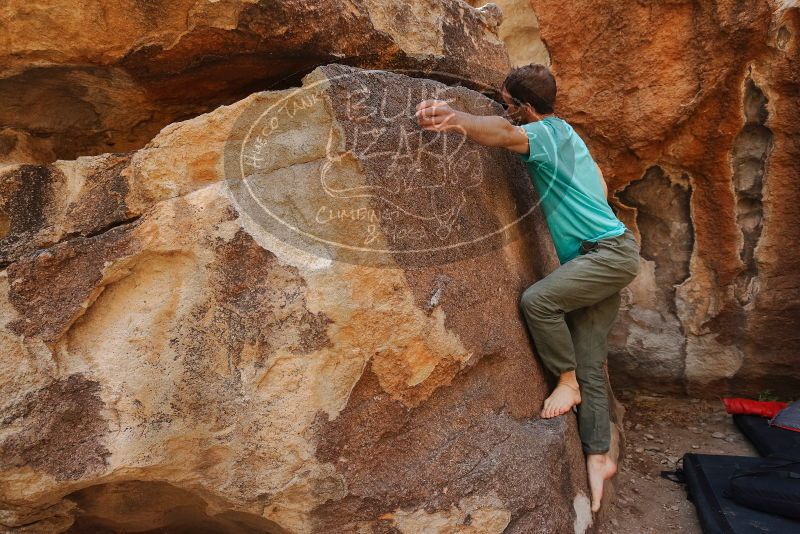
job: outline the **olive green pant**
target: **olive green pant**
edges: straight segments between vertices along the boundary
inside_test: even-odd
[[[604,367],[608,352],[607,337],[620,307],[620,291],[634,279],[639,270],[639,246],[631,231],[627,229],[619,236],[597,240],[597,247],[566,262],[547,276],[527,288],[522,294],[520,305],[538,354],[545,367],[556,376],[574,369],[580,387],[581,403],[577,406],[579,430],[584,453],[606,453],[610,445],[610,427],[608,397]]]

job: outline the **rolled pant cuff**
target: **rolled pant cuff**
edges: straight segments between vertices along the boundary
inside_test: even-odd
[[[609,452],[610,448],[608,447],[604,449],[590,449],[584,448],[583,450],[585,455],[586,454],[605,454]]]

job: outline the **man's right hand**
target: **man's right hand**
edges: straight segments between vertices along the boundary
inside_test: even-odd
[[[445,131],[456,130],[466,134],[464,127],[459,122],[459,118],[460,112],[452,109],[449,105],[449,101],[432,99],[428,99],[421,102],[417,105],[415,114],[418,123],[424,130],[439,131]]]
[[[438,100],[424,100],[417,105],[416,116],[419,124],[426,130],[441,131],[455,130],[468,137],[473,141],[486,146],[495,147],[503,147],[518,153],[527,154],[529,143],[526,131],[520,126],[516,126],[503,117],[494,115],[480,116],[454,110],[449,106],[448,101]]]

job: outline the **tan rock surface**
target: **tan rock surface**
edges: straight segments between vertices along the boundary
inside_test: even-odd
[[[0,434],[0,522],[13,532],[141,531],[161,527],[267,533],[363,532],[584,532],[591,524],[582,455],[573,416],[541,421],[536,415],[548,389],[517,308],[520,291],[555,266],[555,255],[522,162],[506,151],[478,146],[457,135],[419,131],[408,108],[382,116],[376,102],[403,102],[395,94],[437,94],[477,113],[499,112],[499,107],[478,93],[429,81],[332,65],[307,75],[303,92],[261,92],[188,121],[172,124],[139,151],[7,168],[0,179],[10,229],[2,245],[7,266],[0,277],[0,385],[4,413]],[[306,233],[341,240],[321,250],[316,239],[294,241],[247,199],[293,219]],[[305,211],[332,204],[379,213],[378,220],[345,217],[320,223]],[[459,238],[474,231],[483,236],[502,228],[501,236],[466,248]],[[423,237],[441,250],[432,254],[409,254],[419,244],[408,236]],[[372,249],[349,254],[343,245],[362,243],[370,235]],[[484,163],[455,179],[460,161]],[[390,147],[409,158],[373,157]],[[365,96],[356,109],[344,105],[353,94]],[[457,224],[461,232],[439,232]]]
[[[513,67],[531,63],[550,64],[550,58],[546,45],[542,40],[537,17],[529,0],[497,0],[491,3],[500,7],[502,15],[501,23],[498,29],[498,35],[505,44],[509,55],[509,61]],[[470,5],[479,8],[487,4],[481,0],[467,0]]]

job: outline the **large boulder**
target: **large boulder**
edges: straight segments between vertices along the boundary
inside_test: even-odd
[[[519,12],[531,6],[536,14],[538,35],[545,44],[560,88],[555,110],[581,133],[609,181],[617,214],[634,230],[642,245],[642,271],[626,292],[622,312],[612,334],[610,363],[615,384],[708,396],[730,393],[757,394],[767,389],[791,399],[800,389],[800,354],[795,343],[800,326],[800,250],[793,244],[800,233],[800,154],[798,40],[800,33],[800,9],[795,2],[747,0],[645,2],[623,3],[610,0],[579,0],[568,5],[555,0],[503,1]],[[504,21],[500,29],[514,62],[544,61],[538,47],[530,46],[534,35],[522,25]]]
[[[0,276],[0,385],[3,419],[0,436],[0,522],[8,532],[139,532],[149,530],[287,533],[418,532],[510,533],[587,531],[591,521],[583,458],[573,415],[543,421],[537,415],[548,389],[520,314],[519,293],[558,264],[523,163],[509,151],[478,146],[459,134],[422,131],[412,117],[415,103],[426,96],[452,99],[458,107],[479,114],[500,113],[500,105],[471,90],[396,74],[331,65],[310,72],[299,89],[260,93],[166,128],[142,149],[40,165],[13,165],[0,176],[0,197],[7,230],[1,248],[5,269]]]
[[[335,62],[373,69],[400,70],[480,89],[498,86],[508,67],[508,56],[496,33],[501,14],[498,8],[475,9],[459,0],[388,2],[380,0],[275,0],[175,1],[107,0],[77,3],[69,0],[9,0],[0,7],[0,126],[0,162],[42,163],[113,151],[128,151],[140,148],[164,126],[236,101],[257,90],[290,88],[316,66]]]

